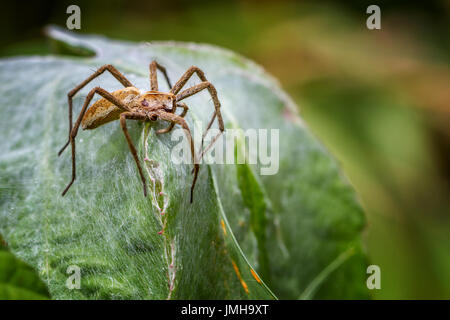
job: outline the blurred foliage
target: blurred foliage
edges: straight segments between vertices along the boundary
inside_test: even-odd
[[[227,47],[256,60],[279,79],[283,86],[296,100],[307,123],[338,158],[359,194],[366,209],[369,224],[367,241],[372,263],[380,265],[382,272],[382,289],[373,293],[378,298],[450,298],[450,65],[450,5],[448,1],[376,1],[382,12],[382,29],[370,31],[365,25],[367,1],[348,1],[339,5],[326,1],[319,2],[279,1],[229,1],[225,2],[173,1],[169,3],[152,1],[118,1],[75,2],[59,1],[31,4],[32,10],[20,10],[14,2],[5,3],[2,20],[2,55],[50,52],[39,32],[46,23],[65,25],[67,4],[78,3],[82,9],[82,33],[98,33],[113,37],[132,40],[175,40],[205,42]]]
[[[49,293],[44,283],[39,278],[35,271],[28,265],[14,256],[7,248],[7,244],[0,234],[0,300],[43,300],[49,298]]]

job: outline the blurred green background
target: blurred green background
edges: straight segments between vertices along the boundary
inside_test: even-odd
[[[76,3],[81,9],[81,33],[95,33],[126,40],[174,40],[212,43],[236,51],[259,63],[279,80],[285,90],[294,97],[307,124],[337,158],[358,194],[367,214],[368,227],[364,236],[371,262],[381,267],[381,290],[373,290],[374,297],[382,299],[450,298],[450,5],[450,1],[346,1],[339,4],[331,1],[182,1],[134,1],[116,0],[112,1],[77,1],[3,2],[0,17],[0,56],[31,54],[47,54],[51,52],[41,28],[50,23],[66,26],[66,7]],[[381,30],[367,30],[366,25],[366,9],[371,3],[381,6]]]

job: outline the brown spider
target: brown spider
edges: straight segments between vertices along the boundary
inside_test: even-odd
[[[69,139],[58,153],[58,157],[70,143],[72,150],[72,179],[62,193],[63,197],[76,179],[75,139],[81,123],[83,129],[94,129],[106,123],[120,119],[120,123],[129,147],[135,161],[143,184],[144,196],[147,196],[146,183],[138,156],[126,126],[126,119],[136,120],[144,122],[162,120],[170,122],[168,127],[157,131],[158,134],[170,132],[176,124],[180,125],[184,130],[190,144],[191,154],[194,165],[193,172],[194,176],[191,188],[190,198],[191,204],[193,199],[193,193],[199,169],[198,161],[195,153],[193,140],[188,126],[184,118],[189,109],[184,103],[180,101],[207,88],[214,103],[215,111],[203,136],[203,139],[217,117],[220,131],[200,155],[200,159],[223,132],[224,128],[223,120],[220,111],[220,103],[218,99],[216,90],[212,84],[208,82],[202,70],[194,66],[190,67],[176,83],[172,88],[165,69],[154,60],[149,65],[150,73],[150,84],[151,90],[143,93],[137,88],[122,74],[112,65],[105,65],[101,67],[94,73],[68,93],[69,117]],[[72,121],[72,99],[74,95],[96,77],[102,74],[105,70],[109,71],[125,88],[110,93],[99,87],[92,89],[87,96],[74,127]],[[157,68],[162,72],[171,90],[167,93],[158,91]],[[188,80],[195,72],[202,82],[180,92]],[[96,93],[103,97],[94,103],[88,110],[87,107]],[[184,109],[180,115],[174,114],[177,108]]]

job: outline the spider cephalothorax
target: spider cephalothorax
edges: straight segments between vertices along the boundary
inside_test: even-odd
[[[205,89],[209,91],[214,103],[215,110],[203,136],[204,138],[217,116],[220,133],[213,138],[211,142],[200,154],[200,159],[225,129],[220,111],[220,103],[217,97],[217,93],[213,85],[207,81],[203,72],[195,66],[190,67],[174,86],[171,85],[165,69],[154,60],[150,64],[150,82],[151,90],[143,93],[137,88],[116,69],[111,65],[105,65],[68,93],[69,117],[69,137],[67,142],[58,153],[59,156],[70,143],[72,147],[72,179],[65,189],[62,194],[64,196],[71,186],[76,178],[75,138],[80,125],[85,129],[94,129],[106,123],[120,119],[120,123],[132,154],[136,163],[143,185],[144,194],[146,197],[146,182],[137,153],[127,129],[126,123],[127,119],[145,122],[162,120],[169,122],[169,127],[157,131],[158,134],[170,132],[176,124],[180,125],[184,130],[189,141],[194,168],[193,172],[194,176],[191,188],[191,203],[193,199],[193,192],[199,169],[198,158],[195,153],[193,141],[190,130],[184,118],[189,109],[184,103],[180,101]],[[74,126],[72,122],[72,99],[75,94],[96,77],[102,74],[106,69],[125,87],[111,93],[99,87],[92,89],[87,96]],[[158,91],[157,68],[162,72],[170,88],[168,93]],[[187,89],[181,91],[188,80],[195,72],[202,82]],[[88,108],[89,104],[96,93],[103,97]],[[179,108],[184,110],[179,115],[174,112]]]

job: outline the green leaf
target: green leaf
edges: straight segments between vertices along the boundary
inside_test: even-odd
[[[51,27],[48,32],[62,52],[79,56],[22,57],[0,61],[0,105],[5,116],[0,119],[2,159],[0,166],[0,228],[14,252],[39,270],[54,298],[167,299],[231,299],[313,298],[366,298],[365,277],[366,264],[360,238],[365,222],[363,213],[351,189],[340,174],[335,161],[309,133],[297,115],[296,106],[271,77],[253,63],[231,52],[205,45],[174,43],[130,43],[73,34]],[[202,165],[195,191],[193,204],[189,204],[189,189],[192,181],[191,166],[171,163],[171,151],[178,141],[172,141],[170,134],[156,135],[155,131],[165,124],[144,125],[130,120],[128,126],[141,158],[148,157],[145,168],[148,180],[154,179],[149,198],[143,196],[135,165],[117,121],[90,131],[80,131],[77,137],[77,180],[64,198],[59,195],[70,178],[70,151],[59,158],[55,155],[67,137],[67,93],[103,64],[113,64],[138,88],[149,89],[148,64],[153,58],[166,67],[173,82],[191,65],[198,65],[217,89],[227,128],[279,129],[280,171],[274,175],[260,176],[261,166],[247,163],[236,165]],[[205,126],[214,109],[206,92],[186,99],[191,111],[186,118],[192,129],[199,127],[198,119]],[[100,86],[112,92],[121,87],[111,75],[103,74],[80,92],[74,100],[75,116],[80,109],[84,97],[93,86]],[[67,268],[73,264],[81,268],[81,289],[69,290],[66,286]],[[236,158],[243,154],[244,139],[241,135],[238,139]],[[169,90],[160,77],[160,90]],[[272,145],[269,137],[269,150],[276,150],[277,144]]]
[[[36,273],[29,265],[18,259],[11,253],[7,249],[6,244],[0,235],[0,300],[39,300],[48,299],[49,295],[45,284],[41,281]]]

